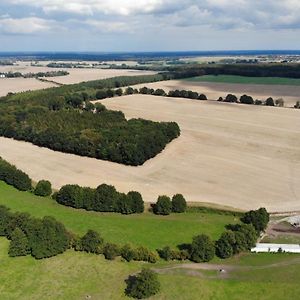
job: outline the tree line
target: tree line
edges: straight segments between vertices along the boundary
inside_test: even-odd
[[[24,78],[28,78],[47,77],[53,77],[64,76],[69,75],[69,72],[61,70],[57,71],[53,71],[43,72],[31,73],[33,72],[22,74],[24,73],[18,72],[0,72],[0,75],[4,75],[7,78],[20,78],[20,77]]]

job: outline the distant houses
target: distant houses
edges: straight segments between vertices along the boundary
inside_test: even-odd
[[[280,244],[262,243],[257,243],[255,247],[251,249],[251,252],[258,253],[280,253],[284,252],[289,253],[300,253],[300,245],[298,244]]]

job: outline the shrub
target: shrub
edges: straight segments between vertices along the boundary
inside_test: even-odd
[[[275,105],[278,107],[284,107],[284,101],[281,97],[280,99],[275,100]]]
[[[160,283],[159,283],[157,274],[152,271],[147,269],[143,269],[140,273],[135,276],[130,276],[126,281],[127,286],[125,292],[126,295],[133,298],[139,299],[143,299],[148,298],[155,295],[159,292],[160,288]]]
[[[156,262],[158,258],[156,254],[157,253],[155,253],[144,247],[140,246],[135,251],[134,260],[137,261],[144,261],[152,263],[154,263]]]
[[[209,237],[203,234],[196,236],[193,239],[190,249],[190,256],[191,260],[198,263],[201,262],[207,262],[209,261],[214,257],[215,253],[215,249],[214,244]]]
[[[225,99],[224,102],[238,103],[237,102],[238,100],[236,96],[232,94],[228,94]]]
[[[105,90],[100,90],[96,92],[96,99],[100,99],[99,100],[107,98],[107,94]]]
[[[275,106],[273,98],[270,97],[266,100],[265,105],[268,106]]]
[[[164,90],[162,89],[156,89],[153,94],[153,95],[160,96],[166,96],[166,94]]]
[[[76,208],[82,208],[83,206],[83,197],[82,188],[78,185],[64,185],[57,194],[56,196],[56,200],[58,203]]]
[[[299,109],[300,107],[300,101],[297,101],[295,105],[294,104],[294,108],[295,108]]]
[[[117,96],[122,96],[123,94],[123,90],[120,88],[116,90],[115,93]]]
[[[269,214],[265,208],[261,208],[257,210],[252,210],[248,212],[247,211],[241,219],[241,221],[247,224],[252,224],[258,233],[265,230],[268,224],[269,220]]]
[[[255,100],[254,104],[257,105],[261,105],[264,103],[260,100]]]
[[[81,238],[80,242],[81,250],[90,253],[99,253],[99,247],[103,244],[103,240],[98,233],[92,230],[90,230]]]
[[[130,200],[130,201],[132,208],[133,213],[143,213],[144,211],[144,202],[142,197],[140,193],[135,191],[130,191],[127,195],[127,196]]]
[[[167,261],[172,260],[173,258],[172,251],[170,247],[168,246],[165,247],[161,249],[158,249],[157,251],[160,257],[161,258]]]
[[[240,97],[240,103],[247,104],[254,104],[254,101],[252,97],[247,95],[244,95]]]
[[[187,204],[185,199],[182,194],[177,194],[172,197],[172,212],[178,213],[182,213],[186,211],[187,207]]]
[[[172,209],[172,204],[171,199],[167,196],[159,196],[157,201],[154,207],[154,213],[160,215],[168,215],[171,213]]]
[[[25,256],[29,254],[30,252],[29,243],[27,238],[25,234],[20,228],[16,228],[12,233],[11,240],[9,246],[8,254],[12,257],[21,256]]]
[[[128,244],[127,244],[122,247],[120,252],[122,257],[123,258],[127,261],[129,262],[134,259],[134,258],[136,254],[135,255],[135,250]]]
[[[224,259],[227,258],[231,257],[234,253],[234,246],[236,243],[235,234],[231,231],[225,231],[221,236],[216,242],[215,246],[216,248],[216,255],[219,257]]]
[[[41,180],[37,183],[37,184],[34,191],[34,194],[38,196],[47,197],[45,196],[50,196],[52,192],[51,183],[49,181]]]
[[[128,87],[127,89],[126,87],[125,93],[126,95],[130,95],[134,94],[134,89],[132,87]]]
[[[220,97],[219,96],[218,101],[223,102],[224,101],[222,97]]]
[[[200,94],[198,98],[200,100],[207,100],[207,96],[204,94]]]
[[[114,260],[116,257],[120,255],[120,251],[119,247],[115,244],[111,243],[107,243],[104,245],[103,252],[103,253],[106,259],[110,260]]]
[[[8,208],[4,206],[0,206],[0,236],[6,236],[7,229],[9,224],[11,220],[13,215],[9,210]]]

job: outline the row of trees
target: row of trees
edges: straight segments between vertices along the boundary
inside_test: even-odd
[[[57,202],[63,205],[70,206],[76,208],[82,208],[88,210],[103,212],[117,212],[123,214],[127,214],[142,213],[144,210],[144,202],[140,193],[133,191],[126,194],[117,192],[114,186],[103,184],[94,189],[85,187],[81,187],[77,185],[67,185],[63,186],[55,196]]]
[[[227,229],[216,242],[212,241],[209,237],[203,234],[194,237],[191,244],[185,245],[179,250],[173,250],[168,246],[158,250],[159,256],[166,260],[190,259],[195,262],[208,262],[216,255],[221,258],[228,258],[241,252],[248,251],[255,246],[256,241],[261,232],[265,230],[269,221],[269,215],[265,208],[261,208],[255,211],[253,210],[246,213],[241,217],[242,224],[227,225]]]
[[[284,100],[282,99],[278,99],[274,101],[275,100],[271,97],[267,98],[265,101],[259,100],[254,100],[253,97],[247,95],[243,95],[238,99],[237,95],[229,94],[224,98],[220,97],[217,101],[233,103],[252,104],[259,105],[274,106],[283,107],[284,105]]]
[[[47,77],[51,77],[64,76],[69,75],[69,72],[61,70],[57,71],[43,72],[33,73],[29,73],[23,74],[19,72],[5,72],[7,73],[0,72],[0,75],[4,75],[7,78],[17,78],[21,77],[26,78]]]

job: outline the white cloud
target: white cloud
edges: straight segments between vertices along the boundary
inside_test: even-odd
[[[18,19],[8,18],[4,18],[0,19],[0,31],[5,33],[12,34],[30,34],[44,32],[48,32],[52,30],[54,26],[56,26],[55,22],[50,20],[46,20],[39,18],[34,17],[31,17],[27,18],[22,18]]]

